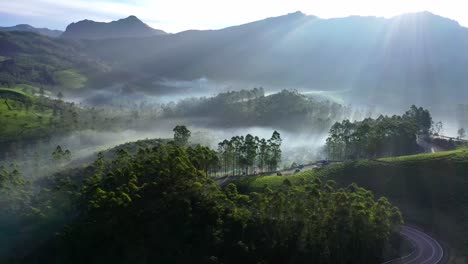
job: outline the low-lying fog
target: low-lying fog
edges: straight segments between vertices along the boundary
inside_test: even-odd
[[[30,146],[26,149],[17,150],[14,155],[8,157],[0,163],[6,165],[13,162],[21,168],[22,173],[28,176],[36,176],[39,172],[32,165],[33,161],[39,163],[43,166],[52,162],[52,153],[58,145],[71,151],[72,155],[71,165],[75,166],[90,163],[95,159],[97,153],[114,147],[127,142],[131,142],[139,140],[157,138],[173,138],[173,129],[177,124],[184,124],[177,120],[157,121],[152,127],[143,130],[135,129],[128,129],[120,131],[100,131],[88,130],[73,132],[65,136],[58,136],[46,141],[40,142]],[[293,162],[300,163],[308,163],[316,160],[321,157],[320,151],[325,141],[326,134],[301,134],[278,130],[283,140],[282,146],[283,156],[283,165],[289,165]],[[264,127],[252,127],[229,129],[216,129],[200,127],[189,125],[188,128],[192,131],[191,143],[209,146],[214,149],[217,149],[217,144],[225,139],[229,139],[234,136],[251,134],[258,137],[269,139],[275,129]],[[47,170],[43,173],[50,173],[52,168],[47,166]]]
[[[143,139],[162,138],[173,138],[173,129],[176,125],[187,125],[192,132],[191,142],[206,145],[216,149],[218,143],[230,137],[250,134],[266,139],[270,138],[274,130],[280,132],[283,142],[282,146],[283,156],[282,166],[289,166],[292,162],[301,163],[307,163],[323,158],[321,151],[327,136],[327,132],[296,132],[275,127],[261,127],[257,126],[228,128],[212,127],[207,127],[200,123],[177,119],[170,120],[164,119],[157,119],[142,126],[125,128],[117,131],[100,131],[88,130],[73,132],[66,135],[56,136],[46,141],[39,142],[24,149],[19,149],[0,163],[7,164],[13,162],[19,165],[25,174],[38,174],[30,164],[34,161],[45,165],[51,161],[51,154],[58,145],[70,150],[72,154],[72,164],[77,165],[91,162],[97,153],[124,143]],[[192,81],[178,81],[162,80],[154,83],[155,90],[150,92],[135,90],[126,85],[118,85],[106,89],[88,93],[84,96],[77,96],[66,98],[80,104],[100,107],[104,106],[146,103],[154,107],[192,97],[210,97],[222,92],[258,87],[254,85],[222,84],[203,78]],[[300,93],[317,98],[335,102],[353,109],[345,117],[352,120],[358,120],[368,117],[376,117],[380,114],[402,114],[408,107],[400,109],[391,109],[373,104],[373,102],[354,104],[350,101],[349,90],[325,91],[315,90],[301,87],[297,89]],[[461,125],[459,120],[454,117],[455,109],[451,111],[439,112],[432,113],[434,122],[444,121],[443,135],[456,136],[456,132]],[[264,87],[266,95],[276,92],[282,89]]]

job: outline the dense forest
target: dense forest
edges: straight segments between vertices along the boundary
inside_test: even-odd
[[[431,128],[433,124],[431,115],[428,110],[413,105],[410,109],[400,116],[394,115],[390,117],[381,115],[377,119],[367,118],[362,121],[351,122],[347,120],[335,123],[330,129],[326,144],[326,151],[329,157],[336,160],[367,158],[375,158],[389,156],[397,156],[413,154],[423,151],[417,141],[419,137],[427,136],[431,132]]]
[[[332,180],[324,182],[318,178],[309,179],[293,185],[287,178],[279,190],[266,188],[259,192],[240,194],[233,183],[221,190],[194,161],[201,148],[189,150],[173,142],[150,148],[144,148],[133,154],[121,149],[114,159],[108,160],[101,153],[91,166],[60,173],[53,177],[40,180],[38,190],[32,191],[30,183],[14,168],[1,170],[1,181],[2,201],[12,206],[2,208],[0,224],[10,230],[1,243],[16,253],[2,259],[9,261],[60,263],[97,263],[101,262],[124,263],[286,263],[377,263],[389,249],[389,241],[394,239],[396,228],[402,221],[399,210],[383,198],[376,200],[372,193],[353,184],[346,188],[337,188]],[[25,236],[24,227],[30,231]]]
[[[347,113],[347,109],[341,105],[333,102],[311,98],[294,91],[283,90],[277,93],[266,95],[262,87],[249,90],[233,91],[221,93],[216,96],[208,98],[194,98],[182,100],[175,104],[168,104],[163,107],[163,115],[167,118],[175,118],[179,117],[203,119],[211,125],[228,127],[243,126],[274,126],[289,130],[303,130],[319,132],[325,132],[337,120],[341,120]]]

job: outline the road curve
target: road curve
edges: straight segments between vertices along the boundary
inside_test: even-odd
[[[443,248],[441,246],[435,239],[421,231],[411,227],[407,226],[401,226],[400,234],[410,241],[414,247],[414,251],[409,255],[382,263],[383,264],[441,264],[444,254]]]

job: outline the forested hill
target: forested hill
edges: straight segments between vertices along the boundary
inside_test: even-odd
[[[130,154],[124,150],[120,151],[114,159],[108,160],[101,154],[91,166],[66,171],[50,178],[41,180],[36,194],[32,195],[30,185],[16,168],[0,168],[0,185],[6,206],[0,209],[0,227],[9,225],[9,232],[0,238],[0,251],[22,245],[14,254],[0,256],[7,263],[101,263],[253,263],[380,263],[389,251],[389,243],[395,240],[397,227],[402,221],[400,211],[384,198],[377,199],[369,192],[355,185],[338,189],[332,181],[326,182],[318,178],[293,185],[287,178],[279,190],[265,189],[254,193],[240,194],[233,183],[222,190],[204,173],[199,160],[206,148],[184,149],[173,142],[139,150],[137,154]]]
[[[61,89],[67,89],[67,84],[61,82],[61,76],[72,74],[76,76],[80,76],[85,75],[89,76],[103,73],[107,68],[104,64],[84,53],[81,44],[61,39],[54,39],[36,34],[31,32],[23,32],[16,31],[12,32],[0,32],[0,86],[14,87],[17,84],[23,83],[48,87],[61,86]]]
[[[329,101],[308,97],[295,91],[283,90],[277,93],[265,95],[263,88],[255,88],[250,90],[233,91],[219,94],[213,97],[192,98],[179,101],[177,104],[168,104],[163,107],[163,115],[167,118],[187,118],[202,119],[209,125],[223,127],[248,126],[267,126],[280,127],[286,130],[292,130],[297,131],[303,129],[309,132],[326,132],[335,121],[343,119],[343,117],[348,115],[348,108],[337,103]]]

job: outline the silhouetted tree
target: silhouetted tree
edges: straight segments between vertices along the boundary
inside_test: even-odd
[[[178,125],[173,129],[174,135],[174,142],[180,146],[186,146],[191,135],[190,129],[189,131],[186,126],[182,125]]]

